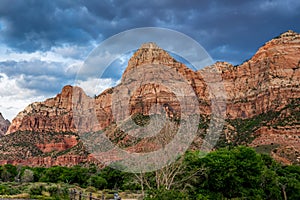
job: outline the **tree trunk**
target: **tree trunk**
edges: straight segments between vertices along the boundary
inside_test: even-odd
[[[285,189],[285,185],[282,186],[282,191],[284,196],[284,200],[287,200],[287,197]]]

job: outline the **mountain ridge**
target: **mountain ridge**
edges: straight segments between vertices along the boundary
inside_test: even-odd
[[[129,60],[128,65],[123,75],[120,85],[106,90],[94,98],[88,97],[81,88],[66,85],[57,96],[44,101],[31,104],[14,118],[6,133],[6,137],[15,132],[29,131],[38,134],[45,134],[49,132],[98,132],[115,126],[114,112],[123,113],[124,109],[114,111],[112,107],[112,100],[119,88],[127,86],[128,76],[135,76],[138,80],[138,75],[130,74],[136,70],[146,65],[165,65],[177,71],[186,81],[194,91],[198,99],[199,105],[199,114],[209,119],[212,112],[209,89],[206,81],[222,81],[225,91],[219,91],[226,94],[226,122],[223,132],[223,138],[226,144],[236,140],[236,137],[244,137],[240,131],[238,122],[244,124],[257,122],[256,118],[262,116],[271,122],[258,121],[259,127],[251,125],[253,130],[246,129],[245,133],[248,137],[238,144],[246,144],[251,146],[270,145],[276,141],[279,146],[276,151],[281,152],[292,145],[294,152],[300,151],[300,145],[291,141],[286,142],[281,139],[277,142],[275,138],[281,138],[281,134],[288,137],[295,138],[300,136],[298,115],[292,112],[287,106],[293,105],[298,110],[299,104],[292,101],[300,98],[300,65],[300,35],[291,31],[287,31],[259,48],[252,58],[236,67],[227,62],[218,62],[195,72],[174,59],[164,50],[152,43],[142,45]],[[166,106],[164,108],[169,117],[178,117],[180,112],[180,105],[172,93],[167,88],[157,84],[143,85],[131,94],[128,110],[131,116],[139,115],[146,116],[151,112],[152,104],[159,103]],[[134,146],[129,148],[139,151],[144,149],[143,145],[155,149],[157,145],[147,140],[136,141],[124,133],[115,134],[113,127],[107,134],[113,139],[123,144],[126,141],[133,141]],[[282,115],[282,121],[292,116],[297,119],[292,124],[278,125],[271,123],[278,118],[268,118],[265,114],[270,112]],[[202,144],[200,135],[193,144],[195,148]],[[298,153],[292,157],[288,162],[298,162]],[[275,153],[274,157],[280,158],[289,157],[283,153],[279,155]],[[150,73],[145,67],[145,76],[152,78]],[[77,143],[73,141],[73,146],[79,144],[79,139]],[[166,81],[170,77],[166,74]],[[78,114],[85,117],[78,118]],[[123,141],[119,140],[122,135]]]

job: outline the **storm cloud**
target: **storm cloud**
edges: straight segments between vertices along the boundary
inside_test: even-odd
[[[245,58],[236,58],[234,51],[244,52],[249,56],[259,46],[269,39],[289,29],[299,30],[300,16],[300,2],[296,0],[242,1],[188,1],[97,1],[37,1],[5,0],[0,2],[1,30],[1,41],[11,47],[20,51],[48,50],[54,46],[60,46],[66,44],[86,45],[87,43],[100,42],[108,37],[120,32],[133,28],[150,26],[170,28],[184,33],[194,38],[216,57],[226,59],[226,55],[222,55],[222,48],[226,47],[229,52],[227,60],[238,61]]]

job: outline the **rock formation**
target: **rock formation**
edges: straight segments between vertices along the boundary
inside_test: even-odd
[[[256,138],[251,145],[252,140],[245,140],[236,144],[244,143],[254,146],[275,144],[274,138],[295,137],[300,137],[298,114],[294,123],[275,126],[272,120],[281,119],[286,119],[292,116],[289,106],[294,105],[293,100],[300,99],[300,35],[292,31],[288,31],[273,39],[262,46],[252,58],[237,67],[225,62],[218,62],[199,71],[194,71],[174,59],[165,51],[153,43],[143,44],[130,59],[127,67],[118,86],[108,89],[94,98],[88,97],[79,87],[65,86],[60,94],[53,98],[31,104],[16,116],[7,132],[7,136],[18,131],[29,131],[37,133],[56,132],[73,132],[83,134],[87,132],[103,130],[114,124],[119,120],[123,120],[136,114],[148,115],[165,112],[169,118],[180,119],[183,109],[194,113],[193,105],[197,105],[196,112],[202,116],[209,116],[212,111],[212,95],[224,95],[226,102],[226,117],[227,122],[224,129],[226,144],[236,140],[236,136],[244,134],[239,132],[241,123],[248,123],[252,120],[256,121],[269,112],[276,113],[277,118],[270,118],[267,124],[264,119],[258,122],[260,127],[244,124],[246,128],[242,131],[249,131],[249,136]],[[188,93],[188,88],[192,89],[197,99],[197,104],[187,103],[186,107],[182,107],[174,91],[165,83],[171,80],[175,81],[174,88],[181,88]],[[60,150],[76,145],[74,142],[71,146],[60,143],[55,144],[36,144],[43,152],[48,152],[52,149]],[[281,149],[290,146],[296,151],[300,151],[300,145],[296,142],[280,142]],[[210,93],[210,84],[213,85],[215,81],[220,81],[223,87],[215,94]],[[179,78],[175,80],[170,74],[177,73]],[[137,85],[132,86],[132,80],[140,80]],[[286,112],[285,118],[279,117],[277,115],[282,115]],[[146,83],[142,80],[153,80]],[[188,87],[181,87],[184,83]],[[139,145],[145,143],[144,139]],[[295,104],[298,109],[299,104]]]
[[[4,135],[8,129],[8,128],[10,125],[10,124],[9,120],[5,119],[0,112],[0,136]]]

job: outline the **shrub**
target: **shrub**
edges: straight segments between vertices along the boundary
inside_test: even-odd
[[[54,195],[59,193],[60,188],[56,185],[52,185],[47,187],[46,186],[46,191],[47,191],[52,195],[50,196],[54,196]]]
[[[157,190],[149,191],[149,194],[143,199],[148,200],[183,200],[187,199],[188,200],[189,198],[187,194],[177,190],[167,190],[161,189],[163,190]]]
[[[97,189],[96,188],[92,186],[88,186],[86,189],[86,192],[90,192],[93,193],[97,192]]]
[[[4,185],[0,185],[0,195],[13,195],[18,194],[20,193],[19,189],[11,187]]]
[[[0,185],[0,195],[7,195],[8,191],[8,187],[4,185]]]
[[[32,195],[42,195],[43,190],[45,189],[44,186],[45,185],[39,184],[36,184],[32,185],[29,189],[29,194]]]
[[[21,178],[22,182],[32,182],[34,179],[34,172],[32,170],[26,169],[25,169],[24,173]]]
[[[90,185],[98,189],[102,189],[106,188],[108,184],[106,180],[106,179],[103,178],[99,176],[94,176],[96,175],[92,176],[91,177],[89,180]]]

